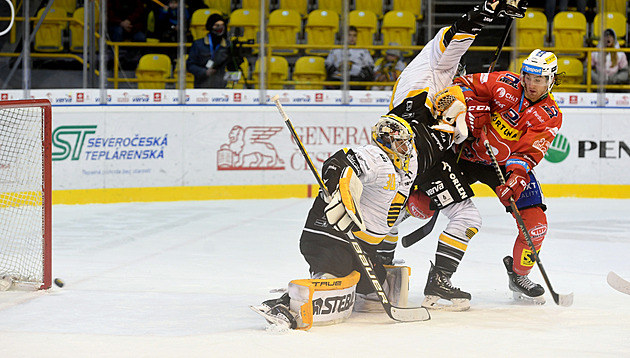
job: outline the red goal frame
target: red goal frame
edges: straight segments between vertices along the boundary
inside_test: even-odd
[[[0,101],[0,108],[27,108],[38,107],[42,109],[43,118],[42,139],[42,156],[43,160],[42,175],[42,207],[43,216],[42,221],[43,235],[42,239],[43,249],[43,281],[39,289],[47,289],[51,287],[52,283],[52,115],[51,102],[47,99],[31,99],[27,100],[14,100]]]

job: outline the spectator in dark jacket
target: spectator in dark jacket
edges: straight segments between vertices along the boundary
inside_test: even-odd
[[[111,41],[116,42],[128,41],[141,42],[146,42],[146,17],[145,8],[142,0],[107,0],[107,9],[108,31]]]
[[[194,41],[189,52],[189,55],[186,63],[187,71],[193,74],[195,78],[194,83],[195,88],[225,88],[227,84],[226,71],[238,71],[243,59],[237,56],[233,52],[232,45],[227,36],[227,25],[225,20],[220,14],[211,14],[206,22],[206,28],[210,33],[205,37]]]

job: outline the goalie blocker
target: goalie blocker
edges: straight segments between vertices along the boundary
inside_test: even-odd
[[[357,298],[356,287],[361,275],[356,270],[343,278],[336,278],[329,274],[318,274],[320,278],[292,280],[288,285],[288,292],[278,299],[272,299],[265,301],[259,306],[250,306],[250,308],[267,320],[268,323],[293,329],[308,330],[314,325],[322,326],[340,323],[346,320],[353,311],[366,312],[383,312],[383,308],[377,298],[365,297],[361,299]],[[410,268],[403,266],[386,266],[387,274],[387,279],[384,285],[388,295],[394,304],[404,308],[407,304]]]

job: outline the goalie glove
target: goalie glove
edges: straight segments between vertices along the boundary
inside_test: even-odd
[[[466,100],[460,87],[458,86],[452,86],[446,88],[435,95],[433,99],[434,113],[438,124],[431,127],[433,129],[451,133],[455,144],[459,144],[465,140],[468,135],[468,131],[465,120],[467,111]]]
[[[510,198],[512,198],[516,201],[527,186],[529,182],[528,167],[527,163],[525,161],[517,159],[509,159],[506,164],[507,178],[506,183],[495,188],[498,197],[502,204],[506,206],[510,206]]]
[[[360,209],[359,203],[363,188],[362,183],[356,175],[351,167],[345,167],[339,179],[338,189],[334,192],[330,201],[324,210],[327,221],[336,230],[346,233],[352,229],[355,224],[360,231],[365,231],[366,229]]]

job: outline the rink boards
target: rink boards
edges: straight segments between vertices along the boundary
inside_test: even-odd
[[[55,203],[74,203],[307,197],[316,192],[315,182],[275,107],[271,105],[213,105],[201,106],[155,105],[139,106],[53,106],[53,198]],[[630,139],[625,108],[565,108],[563,126],[547,157],[535,168],[547,196],[630,198]],[[318,169],[329,155],[340,148],[364,145],[370,141],[371,126],[385,110],[387,106],[309,105],[286,105],[285,109]],[[491,191],[476,187],[478,195],[492,195]]]

